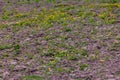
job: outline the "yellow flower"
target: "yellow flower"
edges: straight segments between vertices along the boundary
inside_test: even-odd
[[[48,70],[51,71],[51,68],[49,66]]]
[[[102,59],[100,60],[99,61],[103,63],[104,62],[106,61]]]
[[[120,4],[116,4],[118,8],[120,8]]]
[[[51,61],[51,64],[54,64],[55,62],[55,60]]]

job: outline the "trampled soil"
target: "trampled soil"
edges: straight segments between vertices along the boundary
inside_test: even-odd
[[[112,0],[107,2],[103,2],[84,0],[74,0],[76,1],[68,0],[57,0],[49,1],[45,0],[38,2],[23,0],[24,1],[18,0],[0,0],[0,80],[120,80],[120,22],[120,6],[119,2],[113,2]]]

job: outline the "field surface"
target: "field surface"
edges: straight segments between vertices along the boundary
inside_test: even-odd
[[[120,80],[120,7],[119,0],[0,0],[0,80]]]

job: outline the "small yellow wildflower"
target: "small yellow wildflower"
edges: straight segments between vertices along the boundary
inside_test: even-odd
[[[104,62],[106,61],[102,59],[98,60],[103,63]]]
[[[48,70],[51,71],[51,68],[49,66]]]

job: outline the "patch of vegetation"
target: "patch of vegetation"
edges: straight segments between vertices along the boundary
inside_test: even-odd
[[[20,48],[22,47],[18,44],[14,43],[13,48],[14,46],[14,51],[15,55],[19,54],[20,52]]]
[[[1,55],[0,58],[1,59],[3,59],[9,57],[9,53],[5,53]]]
[[[13,47],[10,45],[0,45],[0,50],[9,49]]]
[[[65,57],[70,53],[62,51],[57,51],[59,52],[55,53],[55,57],[61,57],[59,58]]]
[[[4,19],[9,19],[10,17],[10,16],[9,12],[5,11],[3,16],[1,17]]]
[[[101,0],[101,2],[106,3],[118,3],[120,1],[118,0]]]
[[[118,50],[118,47],[120,47],[120,42],[114,42],[110,49],[110,51],[114,51]]]
[[[1,64],[2,68],[6,69],[11,72],[10,76],[12,77],[18,75],[13,71],[17,64],[16,65],[9,63],[9,59],[12,59],[19,63],[21,69],[21,64],[26,66],[27,64],[26,70],[24,73],[18,69],[18,71],[22,76],[25,75],[21,80],[46,80],[56,78],[61,79],[65,77],[74,78],[79,80],[78,76],[81,76],[76,74],[76,67],[78,71],[83,71],[81,74],[87,76],[79,79],[84,80],[89,80],[94,78],[94,76],[100,76],[101,74],[92,75],[93,77],[83,73],[90,70],[87,70],[92,63],[95,62],[95,65],[103,63],[99,67],[102,72],[102,67],[106,68],[106,61],[111,61],[119,56],[116,54],[109,54],[112,52],[119,53],[120,42],[119,29],[120,31],[119,22],[120,5],[118,0],[81,0],[44,0],[15,0],[11,1],[9,0],[5,0],[5,6],[1,9],[0,7],[0,42],[2,43],[0,46],[0,54]],[[35,75],[40,73],[43,77]],[[6,45],[2,45],[4,41]],[[94,65],[90,68],[94,69]],[[26,76],[30,73],[31,75]],[[13,36],[15,38],[13,41]],[[3,59],[3,64],[2,62]]]
[[[55,50],[51,48],[49,48],[49,49],[43,52],[42,55],[43,56],[48,56],[49,57],[54,56],[55,52]]]
[[[78,60],[78,56],[74,53],[75,54],[69,54],[68,57],[69,60]]]
[[[83,64],[80,66],[80,70],[84,70],[82,71],[86,70],[89,65],[87,64]]]
[[[25,76],[21,79],[24,80],[44,80],[44,78],[39,76],[33,75],[29,75],[31,76]]]
[[[72,31],[72,29],[70,28],[65,27],[63,31],[68,32]]]
[[[113,14],[110,12],[101,12],[103,13],[99,14],[99,17],[104,20],[104,22],[108,24],[112,24],[116,22],[117,21],[116,18],[115,14]]]
[[[89,56],[88,51],[85,49],[81,49],[79,52],[82,56],[87,57]]]
[[[37,3],[41,0],[33,0]]]

